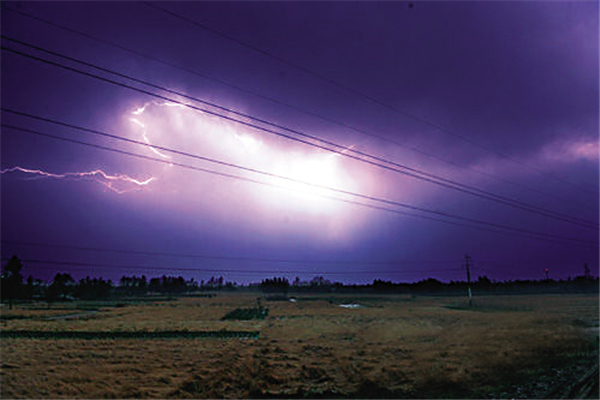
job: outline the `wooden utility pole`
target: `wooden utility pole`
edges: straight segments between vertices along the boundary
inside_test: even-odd
[[[472,305],[472,295],[471,288],[470,269],[470,257],[467,255],[465,255],[465,262],[467,277],[468,289],[469,303],[469,307],[473,306]]]

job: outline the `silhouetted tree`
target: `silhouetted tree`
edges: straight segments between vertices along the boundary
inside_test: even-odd
[[[316,276],[310,281],[310,285],[314,287],[315,286],[319,287],[330,286],[331,284],[332,283],[328,280],[327,280],[322,276]]]
[[[31,275],[27,278],[24,290],[24,297],[28,299],[34,298],[33,297],[34,283],[34,279]]]
[[[391,292],[395,291],[395,286],[397,286],[390,281],[385,281],[377,279],[376,278],[373,282],[372,287],[373,285],[373,290],[377,292]]]
[[[160,278],[151,278],[148,286],[148,290],[151,292],[160,292],[161,290],[161,282]]]
[[[24,290],[24,298],[31,299],[39,299],[43,297],[45,290],[46,286],[44,282],[40,279],[35,278],[31,275],[27,278]]]
[[[63,300],[67,300],[69,295],[73,293],[75,280],[67,273],[57,273],[48,289],[47,294],[47,299],[50,301]]]
[[[164,293],[182,293],[187,291],[187,286],[183,277],[180,276],[178,277],[163,276],[161,279],[161,287],[160,291]]]
[[[423,280],[416,283],[412,286],[414,292],[415,291],[433,293],[440,293],[444,291],[445,287],[443,283],[436,279],[432,278],[428,278]]]
[[[237,283],[233,282],[227,281],[221,276],[217,278],[213,276],[207,281],[201,279],[200,283],[196,282],[193,278],[189,281],[186,282],[188,292],[189,291],[194,291],[198,290],[205,291],[230,291],[237,290]]]
[[[492,283],[490,279],[486,276],[480,276],[474,286],[481,290],[485,291],[489,291],[492,286]]]
[[[3,268],[1,276],[1,294],[3,298],[9,298],[9,308],[12,309],[14,299],[22,296],[23,284],[22,286],[23,277],[20,272],[23,267],[21,260],[15,255],[14,255]]]
[[[113,287],[111,280],[107,281],[101,278],[96,278],[90,279],[89,276],[84,279],[80,280],[75,287],[73,293],[75,297],[86,300],[106,299],[110,297]]]
[[[196,282],[194,278],[192,278],[186,283],[187,285],[187,290],[191,292],[197,291],[199,287],[198,282]]]
[[[260,285],[261,290],[269,297],[275,294],[279,294],[283,296],[287,297],[288,290],[290,285],[288,280],[286,278],[277,277],[270,279],[268,278],[263,280]]]
[[[146,278],[143,274],[141,277],[133,276],[132,277],[122,276],[120,280],[119,291],[124,294],[129,295],[143,295],[147,294],[149,288],[148,283]]]

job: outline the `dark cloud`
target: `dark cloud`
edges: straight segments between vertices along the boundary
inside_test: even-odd
[[[410,9],[405,2],[185,2],[155,3],[176,13],[339,83],[337,86],[139,2],[64,2],[5,3],[10,7],[98,37],[101,43],[4,9],[1,16],[3,34],[298,130],[490,192],[582,219],[598,222],[598,2],[420,2]],[[101,170],[110,175],[123,174],[139,180],[157,177],[145,190],[117,194],[95,180],[29,179],[24,172],[2,174],[2,239],[138,250],[151,249],[182,253],[199,252],[274,258],[326,260],[403,260],[423,262],[416,266],[388,265],[390,275],[368,278],[420,279],[430,275],[443,279],[461,279],[460,271],[446,272],[447,263],[459,267],[465,252],[480,260],[499,260],[512,266],[484,272],[495,278],[535,277],[541,267],[549,265],[562,277],[579,275],[582,263],[598,264],[598,248],[535,240],[517,235],[499,234],[329,201],[315,204],[286,192],[124,156],[2,128],[2,170],[18,166],[58,174]],[[152,100],[149,96],[2,51],[2,106],[142,140],[142,130],[131,121],[134,111]],[[181,111],[181,107],[152,106],[146,115],[148,141],[279,173],[316,169],[313,178],[324,180],[333,169],[322,152],[269,134]],[[335,155],[337,169],[326,185],[346,184],[361,194],[527,230],[597,242],[599,232],[475,197]],[[161,158],[158,153],[2,112],[2,122]],[[17,253],[24,258],[88,259],[86,253],[2,245],[2,257]],[[436,271],[393,276],[392,271],[424,269],[429,261],[442,262]],[[175,155],[173,161],[224,171],[228,169]],[[183,68],[179,69],[109,46],[106,41]],[[338,272],[362,266],[324,264],[313,268]],[[165,260],[131,257],[124,261],[156,265]],[[204,260],[202,264],[226,268],[240,264]],[[244,153],[252,143],[261,143],[260,155]],[[383,105],[350,92],[347,87],[379,100]],[[175,260],[188,268],[199,265],[196,260]],[[3,45],[26,51],[25,47],[3,40]],[[395,141],[400,147],[362,132]],[[111,263],[111,255],[102,254],[103,261]],[[262,263],[243,268],[267,268]]]

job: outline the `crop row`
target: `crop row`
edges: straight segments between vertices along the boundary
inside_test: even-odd
[[[179,338],[188,339],[207,338],[222,339],[245,338],[258,339],[260,335],[260,331],[229,331],[225,330],[215,331],[94,331],[45,331],[23,330],[2,330],[0,333],[0,338],[54,339],[84,339],[88,340],[107,339],[175,339]]]

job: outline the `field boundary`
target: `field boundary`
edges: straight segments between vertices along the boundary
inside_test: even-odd
[[[55,331],[11,330],[2,330],[0,333],[0,339],[16,338],[33,339],[76,339],[91,340],[106,339],[110,340],[119,339],[234,339],[238,338],[243,339],[257,339],[261,336],[259,331],[230,331],[226,330],[212,331]]]

